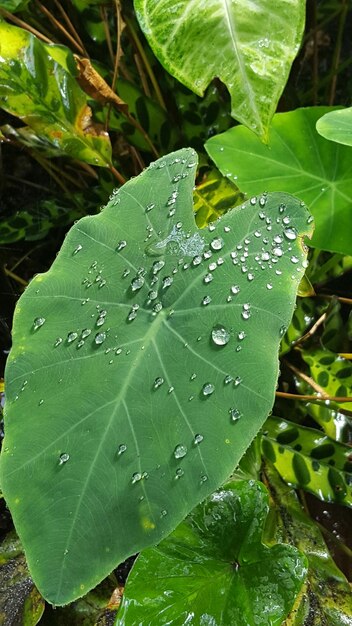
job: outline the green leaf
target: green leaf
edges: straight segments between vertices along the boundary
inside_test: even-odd
[[[282,340],[280,350],[280,355],[282,356],[290,351],[293,346],[305,333],[312,324],[314,320],[315,304],[313,300],[308,298],[297,298],[296,305],[291,322]]]
[[[352,107],[348,108],[340,109],[332,111],[324,115],[317,121],[316,128],[319,134],[323,137],[331,141],[333,141],[343,145],[352,146]]]
[[[290,68],[299,48],[304,26],[305,13],[304,4],[298,0],[289,3],[281,1],[262,0],[254,5],[242,0],[208,0],[205,4],[192,0],[182,0],[176,3],[165,0],[135,0],[134,5],[140,25],[156,56],[169,72],[190,89],[201,96],[213,78],[218,77],[227,87],[231,96],[233,117],[247,126],[263,139],[267,139],[268,127],[289,74]]]
[[[309,214],[303,204],[287,194],[268,194],[231,210],[207,230],[197,230],[191,205],[197,157],[193,150],[185,149],[162,158],[118,191],[101,214],[84,218],[72,227],[50,271],[34,278],[20,300],[14,317],[13,344],[6,371],[5,437],[1,468],[3,490],[24,546],[33,577],[45,597],[55,604],[66,603],[87,592],[128,556],[158,541],[172,531],[191,509],[229,476],[272,408],[278,373],[278,352],[280,336],[292,317],[297,287],[304,271],[306,253],[301,238],[311,230]],[[282,219],[289,215],[289,227]]]
[[[9,532],[0,547],[0,623],[5,626],[16,626],[20,624],[24,626],[35,626],[40,620],[43,613],[45,604],[43,599],[31,580],[19,540],[14,532]]]
[[[275,470],[268,465],[265,472],[269,481],[271,495],[276,505],[275,510],[275,531],[273,537],[276,541],[288,541],[294,545],[307,556],[309,564],[307,584],[302,591],[299,605],[295,604],[295,609],[283,626],[346,626],[352,624],[352,614],[351,591],[349,584],[344,575],[338,568],[330,554],[319,527],[304,511],[294,490],[283,483]]]
[[[352,245],[351,216],[352,194],[352,161],[350,149],[330,142],[318,135],[315,129],[316,121],[327,111],[331,111],[330,107],[312,107],[275,115],[272,123],[269,146],[265,146],[246,128],[239,126],[231,129],[219,136],[210,139],[206,144],[207,151],[221,172],[233,179],[242,191],[251,195],[264,191],[285,191],[294,194],[305,202],[314,216],[316,224],[312,245],[318,248],[344,254],[351,254]]]
[[[346,359],[328,350],[312,348],[308,350],[302,350],[301,355],[309,368],[308,373],[312,379],[320,388],[322,394],[326,394],[331,397],[350,397],[352,390],[352,364]],[[306,402],[306,410],[322,428],[329,437],[348,443],[351,439],[352,433],[352,427],[350,418],[340,413],[339,409],[350,411],[352,405],[348,402],[337,404],[330,400],[315,402]],[[296,386],[300,394],[317,394],[317,399],[319,398],[317,390],[312,388],[306,381],[295,379]]]
[[[269,417],[265,423],[263,430],[262,449],[264,454],[273,464],[285,482],[304,489],[312,493],[321,499],[330,502],[335,501],[352,507],[352,462],[350,458],[351,449],[346,445],[337,442],[324,435],[321,431],[299,425],[279,418]]]
[[[235,206],[239,204],[244,200],[243,196],[235,186],[226,178],[222,176],[218,170],[214,169],[207,173],[194,192],[194,210],[196,214],[196,222],[198,227],[202,228],[222,215]]]
[[[133,626],[138,623],[147,626],[194,624],[210,624],[214,626],[227,626],[231,624],[238,626],[280,626],[290,610],[306,576],[306,559],[292,546],[276,544],[269,548],[261,542],[263,527],[269,508],[267,492],[261,483],[253,481],[231,482],[210,496],[207,501],[199,505],[175,531],[155,548],[148,549],[139,556],[130,574],[115,626]]]
[[[4,9],[9,12],[14,13],[21,10],[25,8],[29,1],[30,0],[0,0],[0,8]]]
[[[57,155],[65,154],[94,165],[107,167],[111,160],[111,147],[108,134],[92,124],[90,109],[87,105],[87,97],[78,85],[73,74],[68,69],[72,65],[69,52],[58,46],[45,45],[29,32],[0,21],[0,106],[13,115],[18,117],[37,133],[39,143],[46,147],[51,146],[55,148]],[[28,131],[26,137],[28,141]]]

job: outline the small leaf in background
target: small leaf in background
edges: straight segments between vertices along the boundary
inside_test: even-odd
[[[308,373],[314,382],[321,388],[322,392],[332,397],[350,397],[352,390],[352,364],[346,359],[328,350],[312,348],[308,350],[302,350],[301,355],[309,368]],[[351,410],[351,403],[346,402],[337,404],[329,400],[322,400],[316,403],[307,402],[306,407],[308,412],[323,429],[328,436],[339,441],[346,442],[351,441],[352,431],[351,419],[339,412],[340,409]],[[296,380],[296,386],[299,393],[318,394],[305,380]]]
[[[20,542],[14,532],[9,532],[0,546],[0,623],[4,626],[16,626],[20,625],[29,626],[35,626],[40,620],[44,610],[45,603],[35,586],[30,576]]]
[[[346,336],[343,319],[341,313],[341,304],[337,298],[333,297],[330,301],[326,311],[326,314],[323,327],[323,332],[321,336],[321,343],[324,348],[334,352],[343,352]]]
[[[293,489],[285,485],[273,467],[268,463],[265,472],[270,484],[270,492],[275,504],[275,523],[270,526],[266,525],[266,529],[271,528],[271,538],[277,541],[286,541],[292,543],[307,556],[309,565],[307,583],[299,597],[300,605],[296,603],[293,611],[282,626],[350,626],[352,622],[352,615],[351,590],[349,584],[344,575],[339,569],[332,558],[319,527],[304,511]]]
[[[352,107],[335,110],[325,114],[317,121],[316,128],[319,134],[328,140],[349,146],[352,146]]]
[[[205,227],[208,223],[215,220],[232,208],[243,202],[243,196],[235,186],[217,170],[213,169],[205,174],[204,179],[197,186],[194,192],[194,210],[196,214],[196,223],[199,228]]]
[[[252,626],[280,626],[292,607],[305,579],[307,571],[305,557],[292,546],[277,543],[269,547],[261,542],[264,523],[269,510],[267,489],[260,483],[253,481],[240,481],[229,483],[214,493],[204,502],[196,507],[174,532],[156,547],[147,549],[138,557],[129,576],[115,626],[135,626],[143,613],[143,624],[150,626],[193,624],[210,624],[214,626]]]
[[[220,0],[209,0],[205,3],[187,0],[172,3],[168,0],[134,0],[134,6],[141,28],[158,59],[175,78],[199,95],[203,95],[205,90],[214,77],[219,78],[228,88],[232,102],[232,116],[247,126],[263,139],[267,138],[268,127],[288,77],[291,65],[299,49],[304,26],[305,13],[304,4],[298,0],[289,3],[282,1],[262,0],[254,5],[243,0],[227,2]]]
[[[86,593],[129,556],[165,537],[191,510],[229,476],[265,420],[273,404],[278,375],[278,348],[293,313],[297,288],[305,268],[307,251],[301,241],[313,229],[308,211],[301,202],[286,194],[270,194],[251,199],[200,231],[195,224],[192,197],[198,158],[192,149],[184,149],[160,159],[118,191],[100,214],[83,218],[72,227],[50,271],[33,278],[17,306],[13,334],[13,348],[7,360],[4,452],[1,459],[2,487],[26,552],[32,575],[44,596],[55,604],[64,604]],[[35,436],[28,447],[28,423]]]
[[[270,141],[268,146],[262,144],[256,136],[243,126],[237,126],[216,137],[211,138],[205,145],[208,153],[222,173],[235,181],[241,191],[251,195],[268,191],[287,191],[302,199],[307,205],[315,218],[315,229],[311,245],[321,249],[344,254],[351,254],[352,246],[351,212],[352,200],[352,161],[350,148],[329,142],[318,134],[315,129],[316,122],[326,111],[331,111],[331,107],[311,107],[275,115],[270,130]]]
[[[328,502],[337,502],[352,507],[352,465],[351,448],[328,437],[320,431],[302,426],[276,417],[269,417],[265,423],[263,428],[262,449],[265,457],[271,461],[285,482],[296,487],[299,487],[314,494],[319,498]]]
[[[97,166],[109,166],[111,159],[111,146],[107,133],[92,123],[91,111],[87,104],[87,97],[77,83],[74,75],[68,71],[67,54],[64,48],[47,46],[29,32],[0,21],[0,106],[9,113],[18,117],[35,131],[39,140],[49,144],[56,149],[57,155],[64,154]]]

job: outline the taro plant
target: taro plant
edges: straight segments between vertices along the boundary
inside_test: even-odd
[[[332,7],[308,2],[305,28],[305,2],[178,2],[135,0],[134,9],[129,2],[0,2],[0,141],[4,156],[3,196],[7,199],[0,234],[6,261],[1,277],[7,310],[1,319],[2,349],[7,352],[11,287],[24,292],[16,307],[5,380],[5,434],[0,463],[1,487],[12,516],[3,508],[8,533],[0,549],[0,623],[9,624],[176,625],[294,626],[352,624],[351,595],[347,580],[350,552],[342,521],[351,503],[351,291],[344,279],[352,267],[349,215],[352,192],[350,100],[346,94],[352,51],[344,34],[349,12],[346,2]],[[329,75],[319,78],[329,63],[326,29],[335,40]]]

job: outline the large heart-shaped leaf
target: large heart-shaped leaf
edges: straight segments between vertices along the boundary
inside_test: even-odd
[[[232,471],[270,411],[278,375],[277,355],[280,339],[291,319],[298,284],[304,271],[306,253],[301,238],[312,230],[307,208],[292,196],[281,194],[262,196],[234,209],[203,231],[196,228],[191,204],[197,158],[193,150],[185,149],[163,158],[118,191],[101,214],[84,218],[72,227],[49,273],[34,278],[19,302],[15,316],[12,349],[6,372],[7,403],[5,408],[6,432],[1,468],[3,489],[28,558],[32,574],[43,595],[57,605],[84,594],[126,557],[166,536],[198,502],[220,485]]]
[[[275,115],[270,132],[270,145],[265,147],[250,131],[243,127],[237,126],[216,137],[210,139],[206,144],[207,151],[223,174],[233,179],[242,191],[251,194],[259,193],[263,191],[284,191],[292,193],[306,202],[315,218],[316,226],[312,243],[315,247],[344,254],[351,254],[352,246],[351,214],[352,196],[352,161],[350,148],[330,142],[319,135],[315,129],[316,121],[333,108],[329,107],[313,107]]]
[[[176,530],[157,547],[148,549],[139,556],[130,574],[115,626],[133,626],[138,623],[147,626],[174,626],[182,624],[210,624],[214,626],[227,626],[231,624],[238,626],[279,626],[291,609],[304,581],[307,571],[307,560],[295,547],[277,544],[269,548],[261,542],[263,527],[269,509],[267,492],[261,483],[253,481],[242,481],[229,483],[196,508]]]
[[[202,95],[212,79],[218,77],[226,84],[232,100],[232,115],[262,138],[266,139],[268,127],[287,79],[291,65],[298,51],[304,27],[305,10],[304,3],[299,0],[285,1],[261,0],[249,3],[245,0],[209,0],[202,2],[195,0],[180,0],[176,3],[169,0],[134,0],[135,9],[141,27],[155,54],[168,71],[196,94]]]
[[[75,80],[74,69],[70,70],[72,63],[71,55],[67,49],[57,46],[47,46],[29,32],[0,21],[0,106],[8,112],[24,121],[37,135],[37,141],[42,147],[55,148],[58,154],[64,153],[97,166],[109,166],[111,159],[111,146],[107,133],[92,124],[90,109],[87,105],[87,97]]]

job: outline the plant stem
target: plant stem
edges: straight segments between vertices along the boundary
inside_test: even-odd
[[[142,45],[135,30],[131,21],[126,18],[126,22],[130,31],[134,41],[137,49],[144,64],[152,84],[158,101],[161,107],[166,110],[166,106],[161,92],[153,71],[148,60]]]

